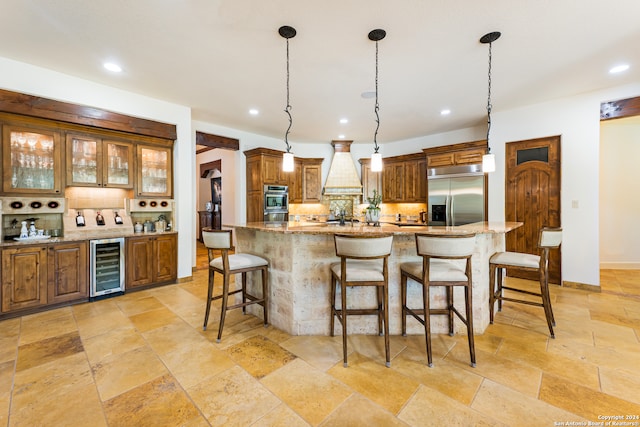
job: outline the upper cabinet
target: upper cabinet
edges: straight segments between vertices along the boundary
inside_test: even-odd
[[[487,152],[486,141],[477,141],[457,144],[446,146],[435,147],[422,150],[427,157],[427,168],[434,168],[461,165],[476,164],[482,164],[482,156]]]
[[[100,187],[133,188],[133,144],[128,142],[104,140],[96,137],[68,134],[66,139],[67,147],[67,186],[91,186]]]
[[[137,144],[137,188],[136,192],[138,196],[165,197],[172,197],[172,147],[149,146]]]
[[[62,190],[61,137],[60,132],[42,127],[36,127],[18,124],[4,124],[2,132],[3,168],[3,191],[7,193],[21,193],[60,194]]]
[[[391,157],[383,159],[382,186],[382,201],[389,203],[426,203],[426,182],[427,178],[426,161],[424,154],[420,153]],[[364,175],[365,170],[363,168],[363,185],[368,180],[371,180]],[[370,188],[369,192],[373,192]],[[367,172],[372,175],[373,173]]]
[[[382,172],[372,172],[370,165],[370,158],[364,158],[359,160],[361,167],[361,171],[363,190],[363,200],[365,204],[368,197],[373,197],[373,192],[375,189],[377,193],[382,194]]]
[[[172,164],[173,140],[76,125],[64,122],[9,114],[0,112],[1,142],[2,156],[1,193],[7,195],[63,195],[66,187],[104,187],[132,190],[132,196],[172,197]]]

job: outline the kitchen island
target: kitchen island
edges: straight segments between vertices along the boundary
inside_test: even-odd
[[[401,227],[390,224],[383,224],[379,227],[358,223],[344,225],[308,222],[263,223],[256,222],[239,225],[230,225],[234,230],[237,251],[255,254],[263,257],[269,261],[269,322],[274,326],[293,335],[329,335],[330,315],[330,264],[340,260],[335,254],[334,234],[357,234],[363,235],[390,233],[394,235],[393,249],[389,261],[389,313],[390,333],[398,335],[401,331],[400,270],[399,265],[403,262],[421,260],[415,249],[415,233],[431,232],[447,234],[456,233],[476,233],[476,247],[472,260],[474,333],[482,334],[489,323],[489,259],[493,253],[505,250],[505,234],[523,224],[518,222],[483,222],[454,227],[438,226],[423,226]],[[377,334],[377,321],[375,316],[354,316],[349,321],[349,333]],[[370,289],[352,288],[348,301],[358,301],[358,306],[375,306],[375,294]],[[409,280],[408,293],[409,306],[413,300],[420,307],[422,298],[419,284]],[[432,321],[432,333],[444,333],[448,332],[445,316],[433,316]],[[431,293],[432,307],[444,306],[444,289],[435,288]],[[407,334],[424,334],[424,328],[415,320],[407,320]],[[455,289],[455,306],[462,308],[464,303],[462,289]],[[464,326],[456,319],[455,333],[466,333]],[[258,316],[262,315],[260,308],[250,307]],[[254,286],[251,274],[248,279],[250,288]]]

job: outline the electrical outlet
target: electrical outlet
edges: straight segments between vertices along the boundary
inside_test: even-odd
[[[579,201],[577,200],[572,200],[572,208],[577,209],[579,208]]]

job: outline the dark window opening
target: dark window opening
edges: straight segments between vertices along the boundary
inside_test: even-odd
[[[534,161],[540,161],[548,164],[548,147],[539,147],[535,148],[520,150],[517,151],[517,165],[527,162]]]

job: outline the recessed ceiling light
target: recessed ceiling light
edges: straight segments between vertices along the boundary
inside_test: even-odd
[[[627,64],[623,64],[612,67],[609,71],[609,73],[613,74],[622,72],[627,70],[631,67]]]
[[[348,123],[348,119],[346,118],[341,118],[339,122],[342,124],[344,124]]]
[[[374,98],[376,94],[376,92],[374,91],[364,91],[366,92],[362,92],[361,97],[367,99]]]
[[[249,114],[254,116],[259,114],[259,110],[255,109],[250,109],[249,112]]]
[[[118,65],[114,63],[109,63],[109,62],[103,64],[104,68],[110,71],[119,73],[120,72],[122,71],[122,68]]]
[[[339,135],[338,136],[339,139],[344,139],[345,137],[345,135],[341,134]]]
[[[448,109],[445,109],[441,110],[440,114],[443,115],[449,115],[451,112],[452,111]]]

